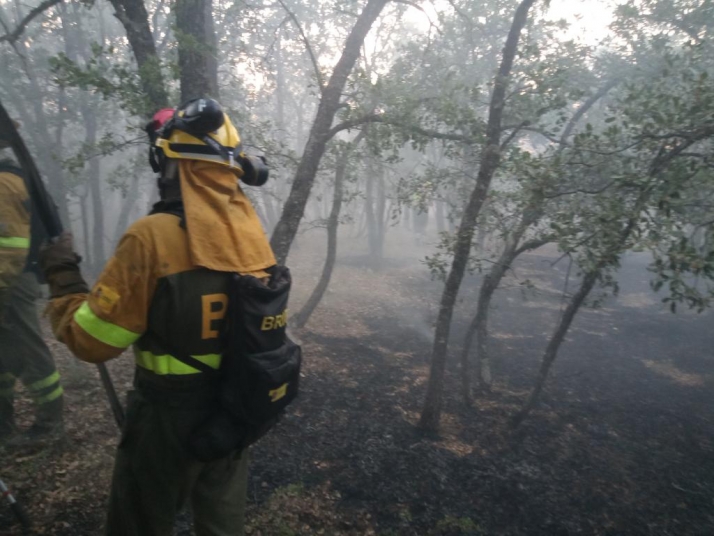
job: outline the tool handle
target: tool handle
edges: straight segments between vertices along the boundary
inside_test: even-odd
[[[125,416],[123,407],[117,394],[106,366],[103,362],[97,365],[102,383],[108,398],[112,412],[118,427],[119,427],[120,431],[123,427]]]
[[[30,528],[31,524],[30,520],[25,511],[22,507],[18,502],[15,502],[10,505],[11,509],[18,520],[24,528]]]

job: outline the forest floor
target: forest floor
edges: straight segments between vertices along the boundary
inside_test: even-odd
[[[565,261],[551,267],[556,255],[545,249],[521,258],[506,288],[497,293],[491,319],[495,382],[491,393],[478,395],[470,409],[460,403],[457,360],[464,330],[474,309],[479,276],[468,276],[455,320],[440,437],[423,437],[415,427],[425,394],[432,330],[442,284],[431,280],[420,261],[427,249],[404,236],[391,239],[383,266],[375,269],[359,247],[344,248],[329,292],[305,329],[297,333],[304,350],[305,366],[301,397],[278,427],[253,448],[249,491],[248,534],[255,536],[329,535],[430,536],[489,535],[643,535],[714,535],[714,363],[711,313],[671,315],[649,289],[643,257],[629,254],[620,274],[621,293],[578,315],[559,356],[540,405],[516,433],[507,422],[521,404],[533,382],[541,354],[559,314],[567,266]],[[10,484],[35,521],[34,534],[77,536],[100,534],[117,436],[95,369],[73,360],[61,345],[48,338],[61,372],[67,394],[67,442],[61,446],[26,451],[0,450],[0,477]],[[303,240],[290,257],[296,283],[292,309],[297,311],[316,281],[323,253]],[[132,360],[127,354],[109,365],[120,391],[131,388]],[[0,504],[0,535],[21,534]],[[20,421],[27,426],[32,409],[23,395],[19,403]],[[524,280],[530,280],[536,288],[527,291]]]

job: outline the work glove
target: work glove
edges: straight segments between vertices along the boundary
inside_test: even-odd
[[[79,267],[82,258],[74,252],[71,233],[63,232],[54,242],[46,243],[40,248],[39,257],[39,264],[49,285],[51,299],[75,293],[88,293],[89,289],[80,272]]]

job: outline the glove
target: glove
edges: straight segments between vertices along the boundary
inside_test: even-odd
[[[82,258],[74,252],[71,233],[63,232],[54,243],[44,243],[39,252],[39,264],[49,285],[51,299],[74,293],[88,293],[89,289],[81,274],[78,266]]]

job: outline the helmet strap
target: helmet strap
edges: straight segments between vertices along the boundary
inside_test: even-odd
[[[162,172],[162,177],[166,180],[176,180],[179,178],[179,174],[178,161],[173,158],[164,158],[164,164]]]
[[[178,160],[171,158],[164,158],[164,165],[161,175],[158,180],[159,193],[162,200],[181,199],[181,193],[179,177]]]
[[[150,146],[149,151],[149,162],[152,169],[155,173],[161,173],[160,155],[157,153],[161,150],[153,146]]]

